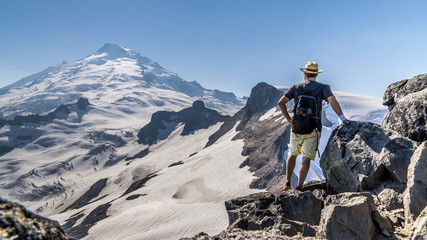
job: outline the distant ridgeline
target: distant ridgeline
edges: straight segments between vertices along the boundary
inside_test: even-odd
[[[184,124],[183,130],[181,133],[182,136],[188,135],[199,129],[206,129],[210,126],[219,122],[223,122],[229,119],[231,116],[223,115],[212,109],[206,108],[203,101],[197,100],[192,105],[192,107],[186,108],[178,112],[168,111],[160,111],[153,114],[150,123],[143,127],[138,134],[138,143],[143,144],[152,145],[158,141],[166,139],[175,129],[180,124]]]
[[[70,108],[77,107],[78,111],[87,111],[86,107],[90,104],[87,98],[81,98],[74,104],[61,105],[53,111],[45,115],[33,114],[25,116],[20,115],[16,116],[11,120],[0,119],[0,128],[7,124],[12,125],[21,125],[25,123],[32,123],[51,122],[55,119],[66,119],[69,113],[71,113]]]

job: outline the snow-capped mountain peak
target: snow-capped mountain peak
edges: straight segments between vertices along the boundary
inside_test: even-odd
[[[183,79],[176,74],[163,68],[156,62],[132,50],[108,42],[96,52],[74,63],[68,64],[64,62],[59,65],[28,77],[0,90],[0,111],[6,119],[12,119],[15,115],[40,114],[51,111],[62,104],[68,104],[81,97],[87,98],[97,106],[108,106],[112,104],[137,104],[137,108],[149,108],[153,107],[153,111],[162,110],[178,110],[190,106],[195,100],[201,100],[206,103],[207,107],[213,108],[230,115],[238,111],[244,105],[245,100],[238,98],[233,94],[203,88],[200,84],[194,81],[190,82]]]
[[[117,52],[126,53],[130,51],[129,49],[126,49],[122,47],[119,45],[112,43],[107,43],[96,52],[100,53],[104,52],[111,53],[115,53]]]
[[[140,55],[136,52],[132,50],[128,49],[125,48],[116,44],[111,43],[107,43],[97,51],[94,55],[95,55],[99,56],[100,54],[103,58],[112,59],[122,58],[124,57],[131,58],[135,58]]]

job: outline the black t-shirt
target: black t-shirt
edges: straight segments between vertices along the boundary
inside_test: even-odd
[[[299,95],[297,90],[296,92],[296,87],[300,87],[305,91],[313,91],[317,89],[322,86],[324,86],[320,96],[315,96],[317,101],[317,106],[321,106],[317,108],[317,112],[318,116],[322,117],[322,102],[323,100],[327,100],[328,97],[333,96],[334,96],[331,90],[329,85],[320,83],[315,81],[305,81],[305,82],[293,86],[287,90],[284,94],[284,96],[290,100],[293,99],[298,99]],[[322,127],[321,121],[319,120],[317,124],[317,129],[320,131]],[[296,107],[295,105],[294,108]]]

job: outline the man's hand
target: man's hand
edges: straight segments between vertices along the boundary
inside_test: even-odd
[[[349,119],[346,119],[343,113],[339,103],[338,102],[334,96],[331,96],[327,99],[330,104],[332,108],[339,117],[343,123]]]

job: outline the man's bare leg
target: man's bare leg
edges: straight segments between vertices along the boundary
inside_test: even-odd
[[[299,179],[299,183],[298,187],[301,189],[303,189],[304,182],[309,171],[311,162],[310,158],[303,157],[302,163],[300,168]],[[295,163],[294,164],[295,166]]]
[[[288,158],[286,168],[286,172],[287,182],[291,182],[292,173],[293,173],[295,167],[296,161],[297,156],[292,156],[291,154]]]

